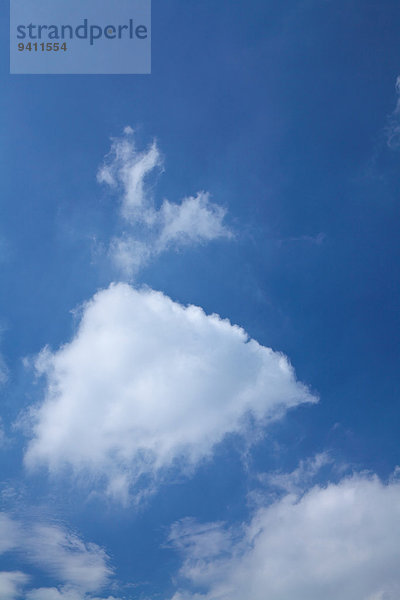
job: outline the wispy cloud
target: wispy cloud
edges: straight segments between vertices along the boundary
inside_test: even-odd
[[[395,108],[390,116],[386,131],[387,143],[390,149],[397,150],[400,146],[400,76],[398,76],[396,80],[395,88],[396,90],[397,100]]]
[[[71,584],[84,591],[94,591],[104,586],[107,582],[112,573],[108,565],[108,557],[103,549],[92,543],[86,544],[77,536],[58,526],[45,524],[35,524],[24,538],[23,551],[29,561],[44,569],[54,577],[65,583]]]
[[[269,486],[282,490],[288,493],[297,493],[307,488],[311,482],[315,479],[316,475],[325,467],[333,463],[332,457],[325,451],[305,460],[301,460],[298,467],[293,471],[289,473],[279,472],[275,472],[261,475],[259,479]]]
[[[17,547],[20,539],[20,528],[19,524],[12,519],[9,515],[3,512],[0,512],[0,554],[4,553]]]
[[[23,588],[27,583],[29,581],[29,577],[25,574],[19,571],[5,572],[0,572],[0,596],[1,600],[14,600],[21,597]]]
[[[279,240],[280,245],[287,243],[303,242],[319,246],[323,244],[326,238],[326,234],[321,232],[315,235],[303,235],[290,237]]]
[[[105,586],[113,573],[109,565],[109,558],[103,549],[96,544],[83,542],[76,534],[70,532],[63,526],[41,522],[34,523],[23,521],[3,512],[0,516],[0,554],[13,551],[13,555],[17,554],[24,563],[34,565],[74,592],[80,598],[87,593],[97,591]],[[3,572],[3,581],[0,575],[0,597],[2,598],[3,584],[11,589],[15,589],[14,596],[18,596],[18,590],[21,585],[27,583],[28,577],[19,573],[16,578],[7,578]],[[4,581],[8,582],[7,586]]]
[[[1,385],[7,382],[8,378],[8,369],[5,361],[2,355],[0,353],[0,385]]]
[[[85,594],[74,589],[67,587],[56,588],[52,587],[53,588],[41,588],[28,591],[25,596],[26,600],[120,600],[113,596],[109,596],[106,598],[100,598]]]
[[[137,494],[143,480],[147,491],[168,468],[175,467],[185,471],[212,454],[213,447],[229,433],[245,434],[250,421],[260,426],[282,416],[289,408],[305,402],[315,402],[316,398],[298,381],[286,357],[249,339],[245,331],[216,315],[207,316],[200,307],[180,305],[161,293],[148,289],[136,289],[126,284],[117,284],[97,294],[84,307],[78,331],[73,340],[55,352],[43,350],[36,363],[37,370],[47,378],[47,394],[35,417],[34,434],[25,457],[27,466],[47,465],[51,471],[60,472],[67,465],[76,473],[86,472],[96,478],[106,478],[108,494],[127,500],[129,487],[133,485]]]
[[[146,150],[138,152],[134,140],[134,134],[132,129],[126,127],[124,136],[113,140],[111,149],[98,173],[97,178],[100,183],[104,183],[112,187],[121,195],[121,212],[124,219],[131,223],[143,222],[151,225],[155,217],[154,203],[147,182],[148,177],[156,169],[160,170],[162,166],[162,159],[156,141]]]
[[[174,525],[169,539],[183,556],[183,564],[181,569],[182,589],[174,595],[173,600],[262,600],[266,598],[284,600],[336,600],[340,597],[344,600],[396,600],[400,595],[400,584],[398,539],[400,535],[400,485],[397,480],[384,485],[376,476],[356,475],[325,487],[315,486],[302,495],[289,493],[275,503],[258,509],[249,524],[243,524],[240,533],[220,524],[208,524],[201,526],[187,519]]]
[[[221,238],[232,238],[233,234],[224,222],[226,211],[223,207],[211,201],[209,193],[201,191],[194,196],[185,197],[179,204],[164,200],[158,208],[153,195],[153,188],[150,184],[150,179],[163,170],[163,159],[155,141],[146,150],[140,151],[136,148],[133,129],[126,127],[122,138],[113,139],[111,149],[97,175],[98,181],[111,187],[120,198],[121,216],[126,230],[111,241],[109,253],[117,267],[126,275],[131,277],[142,267],[165,251],[204,243]]]
[[[9,441],[5,432],[2,418],[0,416],[0,449],[6,447]]]

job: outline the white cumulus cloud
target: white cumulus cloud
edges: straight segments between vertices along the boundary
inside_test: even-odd
[[[261,425],[281,416],[291,407],[316,400],[304,385],[297,381],[293,370],[285,356],[249,339],[245,331],[216,315],[207,316],[200,307],[180,305],[161,293],[148,289],[139,289],[120,283],[98,293],[83,308],[81,321],[75,337],[57,351],[43,350],[36,363],[37,370],[47,378],[45,399],[36,411],[33,435],[24,460],[29,467],[45,465],[55,473],[68,466],[76,473],[86,473],[105,480],[110,494],[126,499],[131,484],[138,489],[142,475],[148,483],[173,465],[189,469],[211,454],[214,446],[229,433],[244,433],[249,419]]]
[[[258,509],[251,521],[236,531],[219,524],[199,525],[189,520],[175,524],[171,531],[170,541],[184,556],[181,570],[182,588],[174,595],[173,600],[283,600],[375,600],[397,600],[400,596],[400,484],[397,480],[384,485],[376,476],[356,475],[325,487],[315,486],[303,495],[288,494],[275,503]]]
[[[161,171],[163,163],[159,149],[155,141],[147,150],[139,151],[136,146],[132,129],[129,127],[124,130],[124,136],[113,140],[111,149],[97,175],[98,182],[109,185],[121,198],[121,215],[129,229],[111,241],[109,252],[117,267],[128,276],[132,276],[151,259],[170,249],[203,243],[220,238],[232,238],[233,234],[224,223],[226,211],[223,207],[211,201],[208,193],[201,191],[197,195],[184,198],[181,203],[172,203],[166,200],[157,208],[149,181],[152,175]]]

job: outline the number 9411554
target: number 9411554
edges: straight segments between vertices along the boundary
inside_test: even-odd
[[[25,44],[21,42],[22,43],[18,43],[18,49],[20,52],[25,51],[57,52],[60,51],[67,51],[67,45],[65,42],[61,44],[58,42],[49,42],[45,43],[45,42],[38,43],[36,42],[32,43],[30,42]]]

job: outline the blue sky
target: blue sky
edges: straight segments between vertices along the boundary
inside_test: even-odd
[[[0,236],[1,427],[0,598],[36,600],[215,600],[308,599],[394,600],[400,596],[398,537],[400,531],[398,466],[399,380],[399,217],[400,46],[398,2],[340,1],[152,1],[152,75],[123,76],[13,76],[8,73],[9,13],[5,2],[1,8],[1,203]]]

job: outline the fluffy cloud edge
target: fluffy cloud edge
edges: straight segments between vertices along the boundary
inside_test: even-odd
[[[384,484],[375,474],[360,473],[344,478],[338,483],[330,483],[325,486],[317,485],[301,493],[288,493],[274,503],[258,508],[251,520],[237,528],[229,528],[220,523],[200,524],[187,519],[172,526],[169,542],[181,553],[183,560],[179,575],[181,584],[171,600],[243,600],[264,600],[265,596],[272,600],[319,600],[323,597],[327,600],[396,600],[400,593],[400,576],[398,568],[400,557],[398,542],[400,534],[400,481],[395,478]]]

